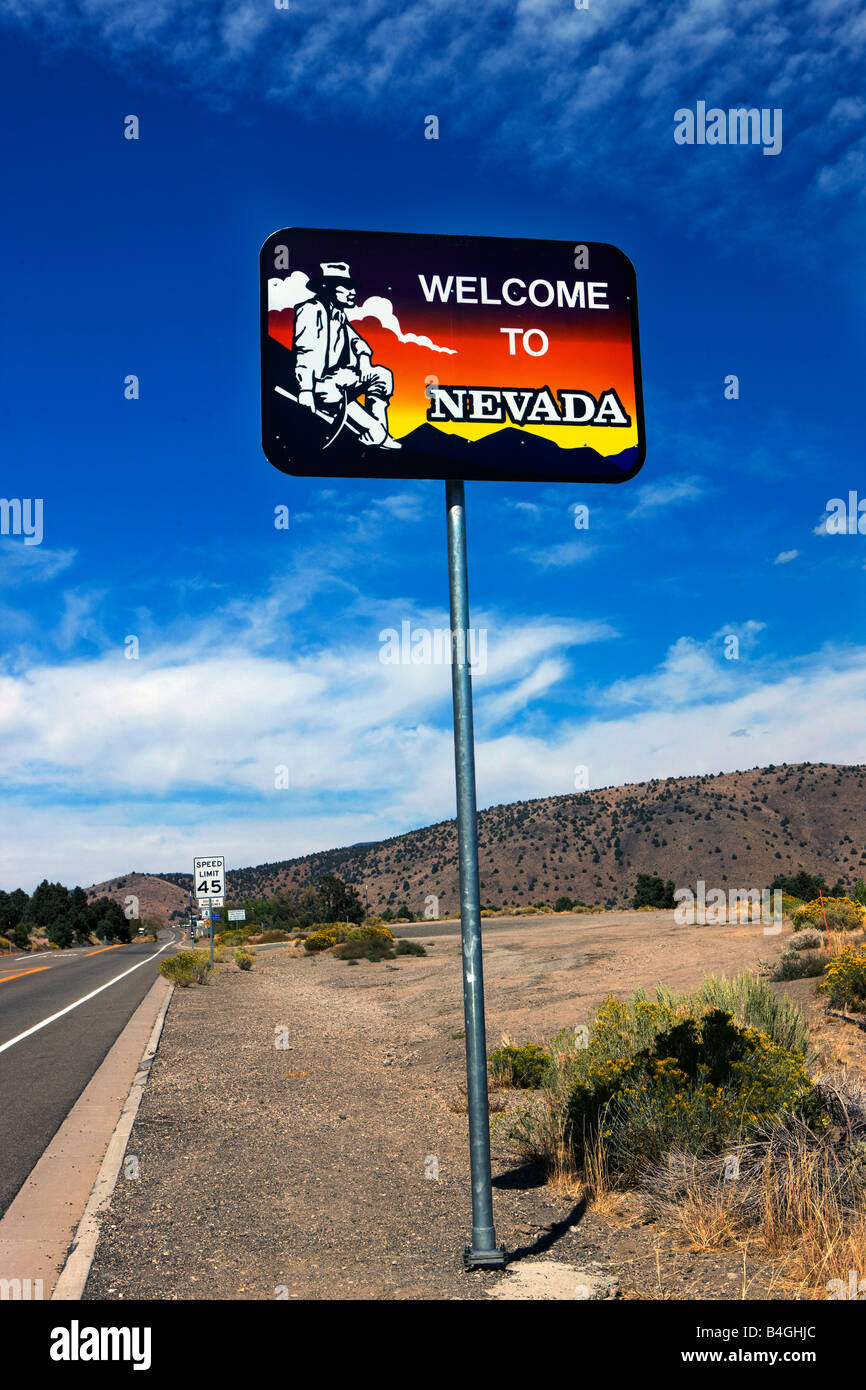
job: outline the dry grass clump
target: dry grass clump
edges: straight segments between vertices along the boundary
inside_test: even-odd
[[[849,1077],[821,1079],[816,1085],[834,1122],[831,1130],[819,1134],[795,1116],[722,1155],[702,1156],[679,1151],[645,1167],[638,1184],[649,1212],[679,1230],[693,1249],[761,1248],[781,1263],[787,1276],[800,1282],[801,1289],[823,1294],[832,1278],[848,1279],[848,1271],[866,1269],[866,1088]]]

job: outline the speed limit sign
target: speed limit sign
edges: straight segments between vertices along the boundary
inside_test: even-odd
[[[199,898],[221,897],[225,895],[225,862],[224,857],[203,857],[194,859],[194,874],[195,896]]]

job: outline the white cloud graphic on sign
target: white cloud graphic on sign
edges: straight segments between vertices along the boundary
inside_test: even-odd
[[[427,337],[403,332],[391,301],[381,296],[371,296],[349,312],[346,317],[353,322],[366,317],[374,318],[382,327],[391,332],[402,342],[411,343],[438,352],[456,356],[456,350],[435,344]],[[300,303],[312,297],[307,275],[297,270],[288,276],[268,279],[268,310],[275,312],[294,308]]]
[[[373,317],[386,329],[392,332],[401,342],[412,343],[439,352],[455,355],[457,350],[434,344],[427,336],[420,336],[410,333],[404,334],[393,308],[392,302],[386,298],[373,295],[347,314],[351,322],[366,317]]]

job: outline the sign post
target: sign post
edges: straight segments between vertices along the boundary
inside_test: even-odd
[[[466,1268],[503,1266],[506,1250],[496,1244],[492,1205],[469,629],[464,480],[619,484],[637,475],[645,453],[635,271],[624,252],[607,243],[289,228],[271,234],[260,256],[262,444],[267,459],[284,473],[309,477],[444,479],[446,492],[453,705],[472,1204],[472,1241],[463,1253]]]
[[[472,1209],[472,1241],[463,1253],[466,1267],[502,1267],[505,1263],[505,1246],[496,1247],[492,1205],[486,1039],[483,984],[473,717],[468,635],[469,631],[468,579],[464,487],[463,481],[446,481],[446,503],[452,663],[452,679],[463,978]]]

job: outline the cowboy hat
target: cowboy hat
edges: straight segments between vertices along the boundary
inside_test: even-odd
[[[348,288],[357,288],[357,283],[351,275],[348,263],[336,261],[327,261],[320,264],[320,275],[307,278],[310,287],[315,293],[331,287],[342,285]]]

